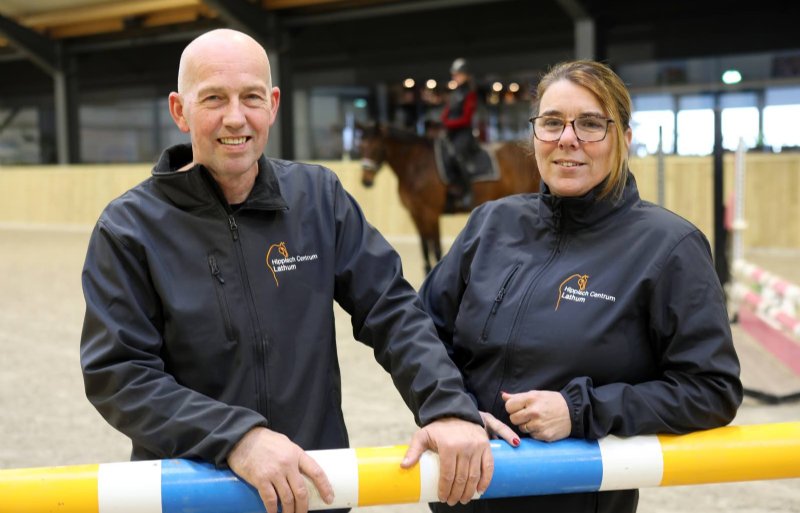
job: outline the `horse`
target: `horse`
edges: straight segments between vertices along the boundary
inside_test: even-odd
[[[395,128],[382,126],[362,128],[359,146],[362,170],[362,184],[366,187],[372,187],[376,174],[385,162],[397,176],[399,196],[402,204],[409,213],[420,237],[425,273],[430,273],[432,266],[442,258],[439,217],[446,213],[466,212],[485,202],[516,193],[535,192],[539,190],[540,175],[533,153],[524,142],[516,141],[499,143],[492,149],[500,175],[499,180],[472,182],[472,205],[468,208],[448,209],[447,188],[438,171],[433,139]]]

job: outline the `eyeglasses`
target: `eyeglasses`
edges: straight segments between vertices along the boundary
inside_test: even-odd
[[[578,140],[584,142],[598,142],[604,140],[607,134],[609,123],[615,122],[613,120],[599,117],[581,117],[568,121],[560,117],[546,116],[533,117],[529,120],[533,126],[534,136],[541,141],[546,142],[554,142],[560,139],[564,131],[567,124],[570,124]]]

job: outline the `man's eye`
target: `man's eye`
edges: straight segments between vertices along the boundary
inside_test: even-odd
[[[561,120],[557,118],[546,118],[543,123],[546,128],[559,128],[563,126],[564,122]]]

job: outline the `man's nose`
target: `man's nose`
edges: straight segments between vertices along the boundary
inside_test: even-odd
[[[237,99],[233,99],[228,104],[225,111],[223,121],[226,126],[242,126],[245,122],[245,117],[242,104]]]

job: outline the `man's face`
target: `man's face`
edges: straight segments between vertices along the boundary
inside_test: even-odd
[[[191,137],[194,161],[207,167],[217,179],[233,177],[257,170],[257,162],[266,147],[270,126],[275,122],[279,99],[279,90],[269,86],[269,69],[265,56],[242,45],[223,44],[204,49],[201,55],[187,63],[184,92],[170,94],[170,106],[173,117],[181,130],[189,133]]]

